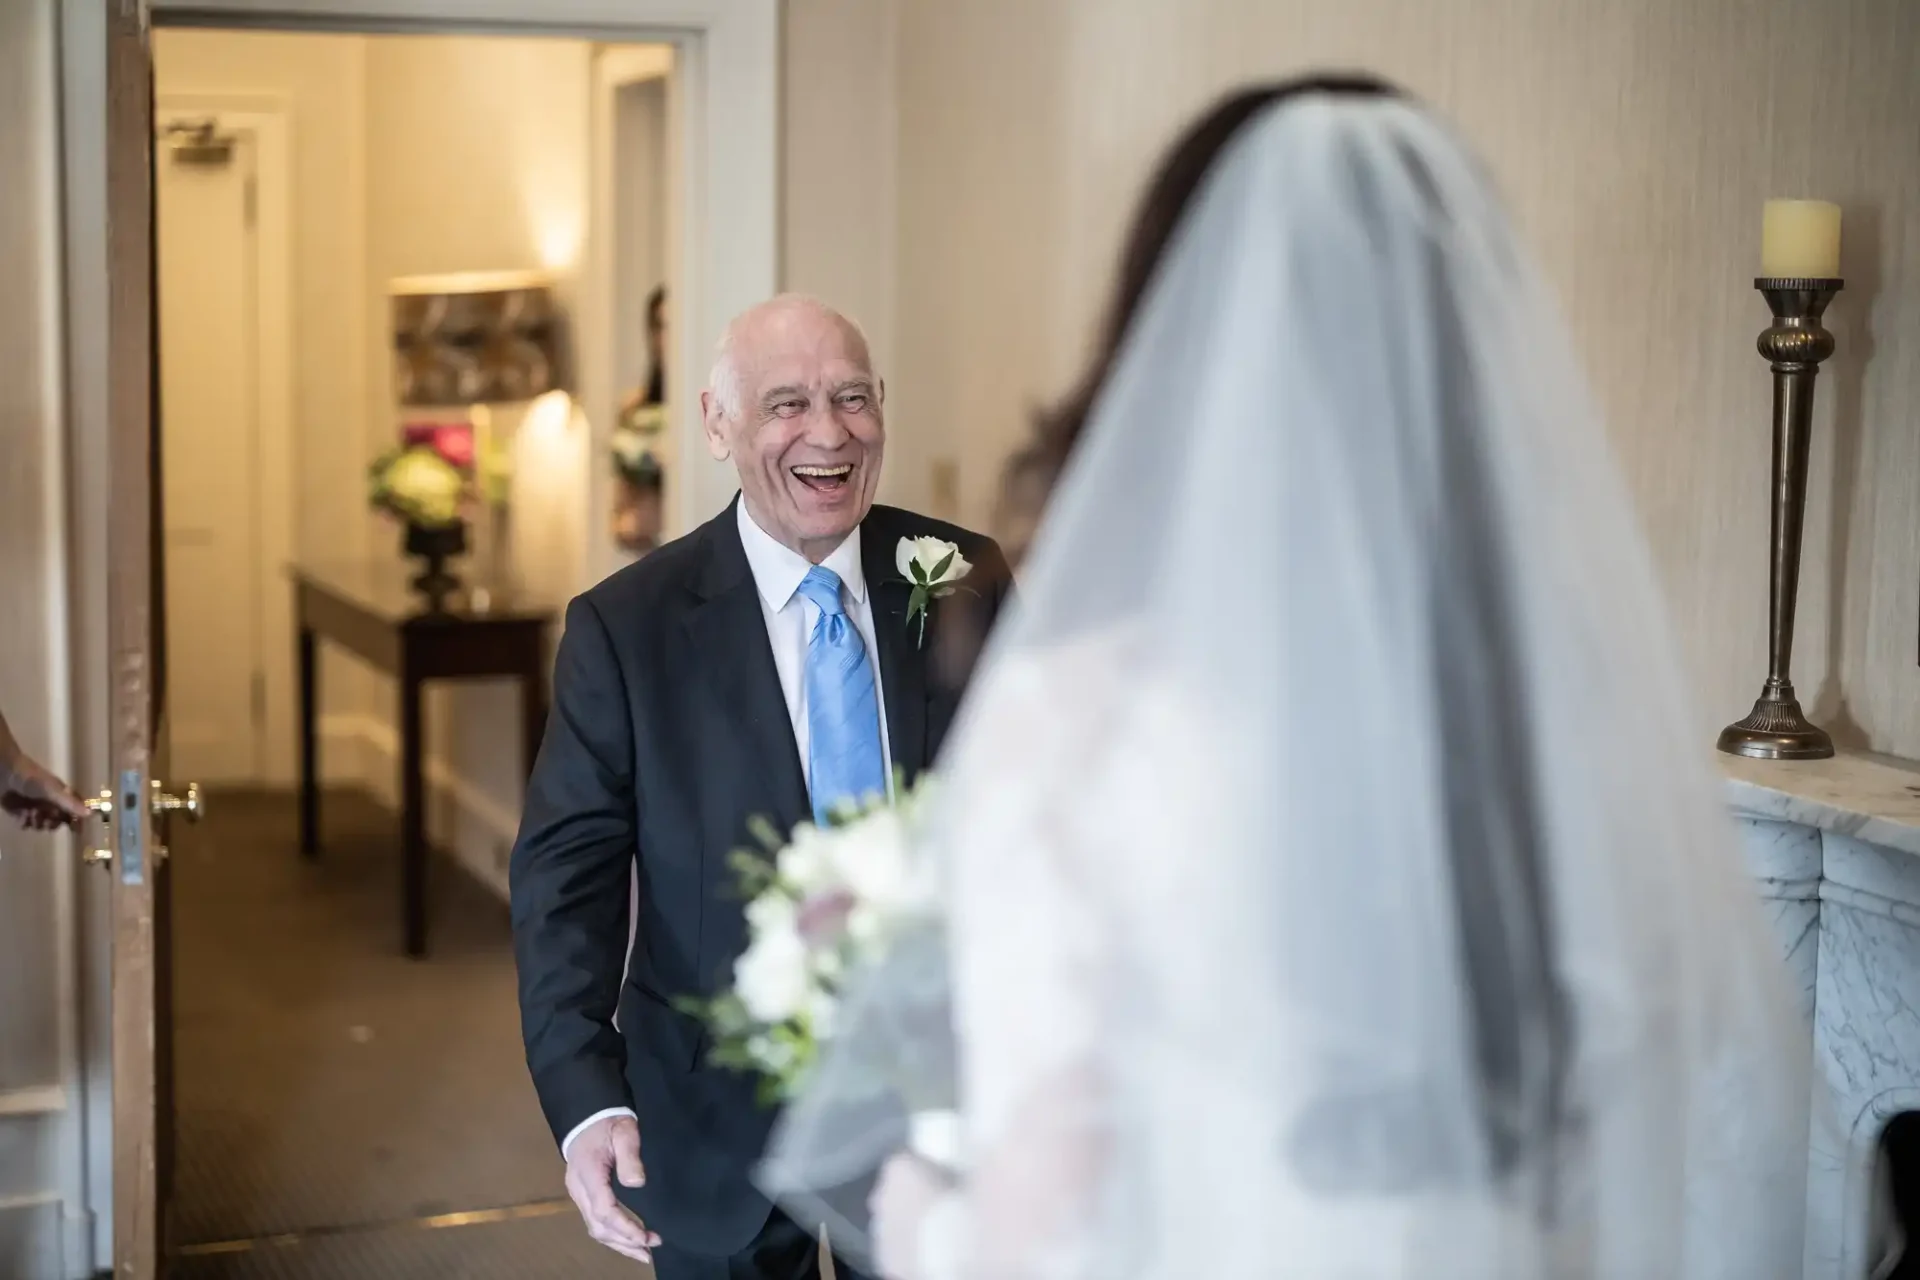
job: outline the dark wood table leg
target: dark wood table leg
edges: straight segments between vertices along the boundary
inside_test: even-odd
[[[317,637],[311,626],[300,625],[297,639],[300,756],[299,805],[299,850],[308,859],[317,858],[319,851],[319,776],[317,714]]]
[[[417,959],[426,954],[426,874],[427,851],[423,765],[422,681],[404,662],[399,679],[400,701],[400,772],[402,823],[403,924],[406,954]]]
[[[543,738],[546,721],[549,710],[546,677],[543,669],[538,665],[523,674],[520,681],[522,698],[523,766],[530,778]]]

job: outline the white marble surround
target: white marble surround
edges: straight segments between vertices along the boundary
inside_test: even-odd
[[[1813,1031],[1812,1052],[1827,1084],[1836,1126],[1815,1126],[1809,1157],[1805,1280],[1859,1280],[1869,1274],[1867,1229],[1877,1137],[1889,1117],[1920,1108],[1920,763],[1845,753],[1827,762],[1770,762],[1721,756],[1729,800],[1740,828],[1748,869],[1760,886],[1778,941],[1798,981]]]

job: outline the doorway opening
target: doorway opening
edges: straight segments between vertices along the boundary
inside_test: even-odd
[[[507,864],[561,605],[605,568],[587,521],[620,473],[609,399],[638,404],[678,327],[671,281],[676,47],[543,36],[368,34],[165,28],[155,31],[155,260],[164,609],[173,772],[206,787],[207,820],[172,837],[172,1275],[446,1275],[629,1274],[627,1264],[588,1239],[562,1196],[557,1155],[524,1073],[505,898]],[[662,395],[655,395],[654,471],[671,487],[676,458]],[[446,557],[421,546],[422,531],[453,537]],[[591,280],[595,255],[612,257],[611,279]],[[444,592],[425,585],[429,566],[453,582]]]

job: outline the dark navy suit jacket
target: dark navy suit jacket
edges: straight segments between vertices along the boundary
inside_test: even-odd
[[[524,1041],[532,1078],[556,1141],[596,1111],[630,1105],[638,1114],[648,1184],[619,1192],[671,1245],[696,1253],[724,1256],[745,1247],[766,1222],[770,1206],[749,1180],[775,1116],[755,1101],[756,1080],[708,1065],[702,1024],[674,1008],[676,998],[723,990],[746,941],[746,926],[728,855],[750,844],[749,821],[759,816],[787,831],[811,813],[803,774],[755,585],[731,509],[571,601],[556,663],[553,709],[532,775],[511,864],[511,903]],[[927,767],[948,731],[983,635],[1009,588],[1004,558],[990,540],[933,519],[876,505],[861,526],[863,568],[870,592],[892,759],[910,778]],[[968,582],[978,593],[934,602],[924,648],[916,643],[906,619],[910,590],[895,566],[899,538],[928,535],[953,541],[976,567]],[[630,963],[626,963],[630,871],[638,874],[637,921]]]

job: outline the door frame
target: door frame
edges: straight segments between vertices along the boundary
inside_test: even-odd
[[[293,666],[294,634],[291,598],[284,569],[295,557],[298,494],[294,486],[295,382],[293,371],[297,318],[293,304],[293,266],[291,170],[294,140],[290,102],[280,95],[187,90],[156,93],[155,128],[178,116],[216,119],[225,132],[252,135],[255,151],[255,229],[254,330],[258,345],[255,354],[254,436],[257,464],[256,626],[260,644],[265,707],[254,784],[289,787],[295,781]]]
[[[589,455],[594,465],[588,488],[589,549],[586,564],[590,581],[601,579],[635,559],[614,544],[610,533],[613,488],[611,470],[606,465],[621,398],[630,387],[621,385],[617,370],[623,297],[637,287],[617,276],[618,240],[616,193],[624,163],[617,149],[617,97],[628,85],[659,80],[666,88],[666,154],[660,157],[666,189],[663,266],[668,298],[668,369],[679,371],[681,349],[677,250],[685,221],[684,147],[680,145],[682,72],[677,53],[653,48],[595,50],[590,77],[592,100],[589,118],[589,240],[584,257],[586,279],[596,283],[582,294],[583,306],[595,308],[588,333],[596,334],[598,349],[583,353],[581,399],[590,429]],[[689,532],[702,517],[686,499],[688,486],[680,481],[688,440],[676,431],[667,441],[667,505],[663,541]],[[668,394],[668,412],[680,416],[692,396]],[[704,446],[690,456],[706,458]]]
[[[781,0],[379,0],[157,0],[150,13],[161,25],[367,33],[568,36],[607,42],[674,44],[685,180],[677,210],[682,234],[673,254],[680,299],[672,368],[681,387],[704,384],[703,357],[726,319],[777,291],[780,280]],[[108,156],[117,139],[114,87],[129,68],[108,68],[109,24],[150,17],[149,0],[45,0],[58,9],[64,310],[61,348],[65,379],[69,606],[75,782],[88,791],[119,771],[109,731],[126,692],[110,671],[112,495],[102,460],[124,426],[107,326],[113,287],[128,279],[107,219],[118,191]],[[101,877],[93,877],[80,932],[84,989],[88,1209],[93,1213],[95,1262],[133,1280],[151,1275],[114,1259],[115,1222],[138,1222],[122,1188],[140,1185],[124,1158],[116,1160],[113,1068],[139,1065],[128,1035],[112,1031],[141,1024],[113,1005],[115,966],[139,959],[140,936],[129,937]],[[675,511],[683,529],[722,509],[734,491],[730,471],[706,457],[695,398],[686,396],[674,415],[685,479]],[[589,528],[587,538],[604,539],[605,529]],[[589,547],[578,563],[595,564]]]

